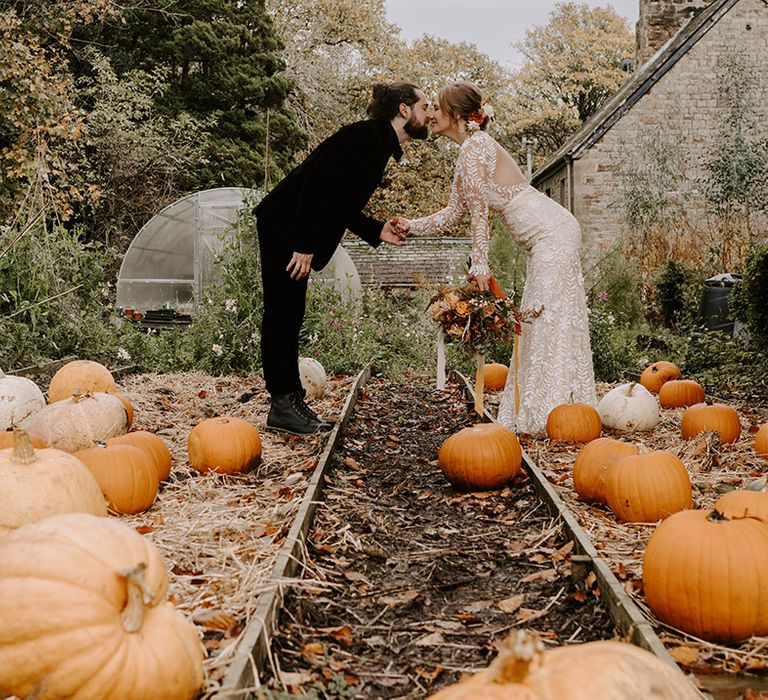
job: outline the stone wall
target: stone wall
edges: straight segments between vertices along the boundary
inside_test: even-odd
[[[706,173],[704,162],[716,151],[723,112],[719,102],[718,77],[733,51],[743,51],[754,68],[759,84],[752,94],[758,135],[768,139],[768,31],[768,4],[763,0],[741,0],[708,32],[593,146],[573,163],[574,213],[582,224],[586,243],[600,249],[612,244],[626,227],[626,198],[632,187],[647,187],[652,195],[667,197],[670,207],[681,207],[693,222],[704,218],[706,202],[701,180]],[[673,171],[654,178],[654,166],[666,158]],[[647,176],[629,183],[628,174],[639,172]]]

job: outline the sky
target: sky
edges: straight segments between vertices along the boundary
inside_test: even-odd
[[[387,19],[401,28],[402,37],[409,42],[427,34],[454,42],[464,41],[475,44],[482,52],[509,68],[519,68],[523,59],[513,45],[524,39],[527,30],[547,24],[550,14],[559,0],[385,0]],[[592,7],[612,5],[618,14],[628,19],[633,30],[636,22],[639,9],[639,0],[576,0]]]

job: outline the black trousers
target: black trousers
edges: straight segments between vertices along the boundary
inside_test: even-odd
[[[258,222],[258,233],[260,251],[264,309],[261,328],[261,343],[263,370],[267,390],[272,395],[288,394],[301,389],[298,367],[299,351],[299,336],[305,313],[308,277],[300,280],[291,279],[286,269],[293,253],[281,240],[280,231],[271,230],[269,225]]]

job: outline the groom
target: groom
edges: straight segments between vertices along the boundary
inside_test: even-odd
[[[400,218],[382,222],[363,214],[362,210],[381,181],[387,161],[392,157],[399,161],[402,155],[401,144],[412,138],[427,138],[427,101],[422,89],[407,82],[375,85],[367,113],[370,119],[345,126],[321,143],[268,194],[255,209],[261,258],[264,305],[261,342],[263,369],[267,389],[272,398],[266,427],[299,435],[331,430],[332,425],[315,414],[305,402],[298,369],[299,335],[304,317],[308,277],[312,269],[320,270],[328,263],[347,228],[375,248],[383,241],[401,246],[406,236]]]

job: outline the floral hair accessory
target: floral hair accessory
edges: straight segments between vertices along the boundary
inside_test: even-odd
[[[467,115],[466,127],[468,131],[473,132],[479,130],[486,119],[492,119],[494,115],[494,110],[490,104],[483,104],[479,110],[474,110]]]

